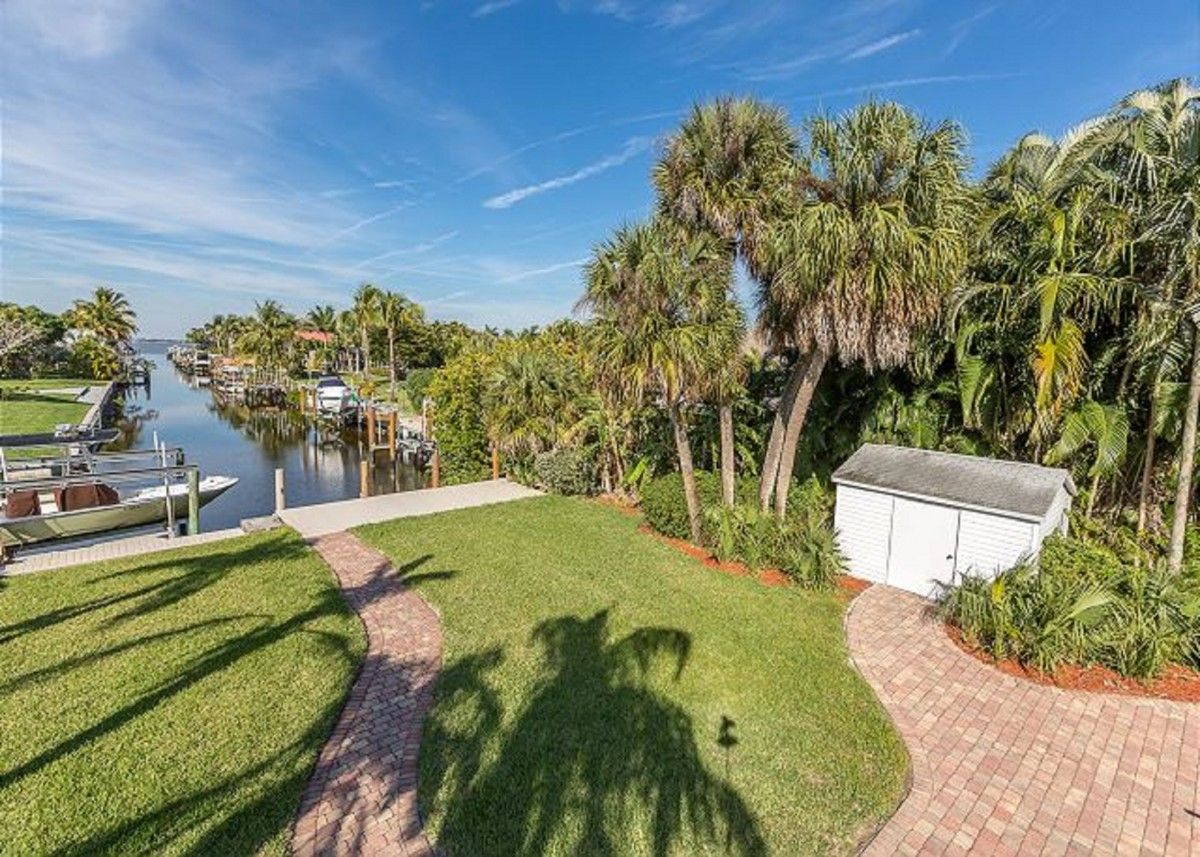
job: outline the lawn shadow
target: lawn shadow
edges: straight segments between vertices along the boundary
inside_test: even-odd
[[[163,579],[126,591],[117,592],[50,610],[20,622],[0,626],[0,644],[30,633],[39,631],[87,614],[121,604],[132,604],[128,609],[106,618],[105,625],[111,627],[133,618],[146,615],[178,603],[200,592],[247,564],[282,562],[302,556],[308,549],[291,539],[272,544],[257,543],[183,559],[170,556],[90,579],[88,585],[103,583],[118,578],[139,576],[171,570],[175,573]]]
[[[729,782],[708,769],[698,745],[692,718],[682,707],[656,690],[650,676],[678,679],[687,667],[691,637],[678,629],[646,627],[612,640],[607,609],[588,617],[565,616],[542,622],[531,636],[543,652],[544,671],[512,725],[502,729],[503,711],[488,674],[503,661],[502,651],[492,649],[449,665],[439,680],[437,708],[429,722],[423,747],[423,791],[446,809],[438,840],[449,852],[488,855],[540,855],[567,836],[577,854],[615,855],[629,852],[632,840],[659,856],[706,843],[732,854],[763,855],[767,849],[753,813]],[[467,705],[466,727],[446,725],[457,722]]]

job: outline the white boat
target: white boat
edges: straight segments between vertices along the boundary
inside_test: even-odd
[[[336,417],[343,416],[357,409],[357,398],[353,389],[348,386],[340,376],[332,375],[320,378],[316,385],[317,410],[320,415]]]
[[[65,489],[50,491],[20,491],[12,482],[8,485],[9,493],[0,507],[0,549],[9,548],[62,538],[69,538],[161,522],[167,519],[167,486],[149,487],[123,494],[100,481],[86,485],[72,487],[92,490],[75,492],[76,496],[68,497]],[[238,482],[237,477],[209,476],[199,481],[199,504],[204,507]],[[188,512],[187,485],[178,483],[169,486],[174,518],[179,521],[186,520]],[[62,510],[59,504],[79,506]],[[20,514],[9,514],[18,505]]]

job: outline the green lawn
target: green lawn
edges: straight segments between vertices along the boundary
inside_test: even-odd
[[[31,391],[27,392],[10,392],[0,399],[0,434],[23,434],[49,432],[59,423],[78,423],[86,414],[90,406],[85,403],[77,403],[72,396],[55,395]]]
[[[366,648],[361,625],[347,609],[328,569],[294,534],[276,532],[139,558],[0,580],[0,852],[15,854],[206,854],[286,853],[289,829],[304,783]]]
[[[8,389],[29,390],[61,389],[100,385],[108,382],[92,379],[70,378],[43,378],[41,379],[0,379],[0,390]]]
[[[872,693],[849,664],[842,624],[844,606],[837,597],[769,587],[714,572],[637,530],[638,520],[598,504],[567,498],[547,497],[365,527],[360,534],[392,557],[407,580],[443,614],[446,662],[421,748],[419,794],[432,831],[450,853],[478,855],[603,854],[795,854],[852,852],[860,837],[891,812],[903,792],[906,752]]]

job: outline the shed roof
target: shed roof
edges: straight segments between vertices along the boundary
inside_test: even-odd
[[[995,511],[1019,517],[1040,520],[1050,509],[1059,490],[1065,485],[1072,496],[1076,492],[1075,486],[1068,471],[1034,464],[888,445],[866,444],[858,449],[833,475],[834,483],[847,484],[914,496],[954,505],[960,505]]]

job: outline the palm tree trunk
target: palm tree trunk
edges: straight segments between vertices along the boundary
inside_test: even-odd
[[[732,507],[735,501],[736,464],[735,459],[733,409],[731,404],[723,404],[719,407],[721,472],[722,486],[722,498],[724,505]]]
[[[1145,531],[1148,521],[1150,491],[1152,486],[1154,461],[1156,448],[1156,438],[1155,429],[1157,421],[1157,411],[1158,401],[1156,376],[1151,388],[1147,438],[1140,484],[1137,531],[1140,535]]]
[[[781,448],[779,466],[775,489],[775,510],[777,518],[781,520],[785,517],[797,446],[804,426],[808,410],[828,357],[826,352],[817,349],[812,352],[807,361],[787,422],[787,427]]]
[[[1187,403],[1184,418],[1174,513],[1170,536],[1168,568],[1173,574],[1182,568],[1185,533],[1188,520],[1189,502],[1191,493],[1197,429],[1197,412],[1200,407],[1200,330],[1193,323],[1193,350],[1189,381]]]
[[[759,497],[761,510],[769,510],[777,478],[784,437],[786,433],[787,424],[797,392],[808,366],[809,356],[804,354],[791,369],[778,404],[760,476]]]
[[[395,359],[394,336],[394,330],[389,328],[388,332],[390,387],[390,400],[394,403],[396,399],[396,378]]]
[[[1099,488],[1100,474],[1098,468],[1092,478],[1089,493],[1088,500],[1085,512],[1085,516],[1089,519],[1091,519]]]
[[[674,400],[670,405],[669,412],[681,471],[692,542],[698,545],[701,543],[701,515],[693,462],[686,427],[683,423],[680,404]]]

